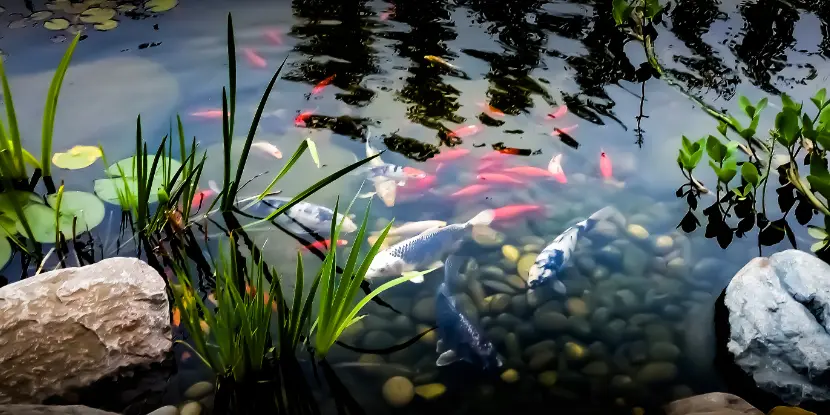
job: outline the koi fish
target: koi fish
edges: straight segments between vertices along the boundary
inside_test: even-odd
[[[459,69],[459,67],[448,62],[442,58],[434,55],[425,55],[424,58],[425,59],[431,62],[437,63],[448,67],[454,69]]]
[[[489,172],[502,169],[504,167],[504,163],[500,160],[489,160],[483,162],[478,165],[477,170],[478,173]]]
[[[409,222],[397,227],[391,228],[387,234],[387,239],[393,238],[400,239],[413,237],[432,229],[446,226],[448,222],[437,220],[427,220],[425,221]],[[374,244],[377,240],[381,232],[373,232],[368,238],[370,244]]]
[[[471,124],[473,125],[467,125],[454,130],[447,134],[450,137],[463,138],[477,134],[481,131],[481,127],[477,125]]]
[[[567,179],[561,165],[562,154],[558,154],[553,156],[548,165],[548,170],[558,182],[563,184],[567,183]]]
[[[276,29],[269,29],[263,32],[266,39],[268,40],[272,43],[276,45],[281,45],[283,44],[283,40],[280,32]]]
[[[209,119],[220,119],[224,116],[222,110],[218,109],[214,109],[212,110],[208,110],[198,111],[190,113],[190,116],[198,118]]]
[[[325,234],[330,232],[332,220],[335,220],[333,210],[309,202],[301,201],[274,218],[276,223],[297,234],[306,234],[310,233]],[[244,200],[239,203],[252,200],[254,201],[240,210],[246,211],[250,210],[253,215],[264,217],[290,202],[290,198],[275,196],[268,196],[257,202],[255,197]],[[351,233],[358,229],[357,225],[348,217],[338,213],[336,220],[338,224],[342,223],[341,233]]]
[[[567,114],[568,110],[567,106],[565,105],[561,105],[552,113],[547,114],[546,118],[551,119],[555,119],[560,118]]]
[[[479,159],[482,161],[494,161],[492,160],[505,161],[510,156],[502,152],[495,150],[484,155]]]
[[[192,355],[189,351],[183,351],[180,358],[182,362],[189,360]]]
[[[310,111],[305,111],[300,113],[294,120],[294,122],[295,126],[302,127],[306,127],[306,123],[310,116],[314,114],[314,110],[308,110]]]
[[[328,77],[316,84],[312,91],[312,94],[318,94],[324,90],[326,86],[327,86],[332,83],[336,76],[336,74],[335,74]]]
[[[378,253],[370,265],[365,278],[369,280],[376,278],[399,276],[436,267],[443,267],[443,260],[457,250],[473,226],[490,224],[493,220],[495,213],[491,210],[484,210],[465,223],[448,225],[443,227],[431,229],[411,238],[406,239]],[[424,281],[424,275],[419,275],[409,280],[413,283],[420,283]]]
[[[449,149],[441,152],[433,156],[430,160],[436,162],[445,162],[455,160],[463,157],[469,154],[471,150],[465,149]]]
[[[477,105],[485,110],[488,114],[499,117],[504,117],[505,115],[502,111],[498,109],[487,103],[482,102],[478,102]]]
[[[251,48],[243,48],[242,50],[245,58],[252,67],[259,68],[267,68],[267,61],[263,57],[259,55],[255,49]]]
[[[504,174],[496,173],[481,173],[476,176],[477,179],[487,181],[491,183],[502,184],[524,184],[524,182]]]
[[[481,184],[474,184],[465,187],[451,194],[450,193],[450,197],[456,198],[460,197],[464,197],[476,195],[484,192],[490,189],[490,186],[485,185]]]
[[[578,125],[574,125],[570,126],[561,128],[554,128],[554,130],[549,134],[552,136],[556,137],[565,134],[565,135],[570,134],[576,129],[578,128]]]
[[[172,316],[172,323],[174,327],[179,327],[181,323],[181,312],[179,308],[177,307],[173,307]]]
[[[528,166],[517,166],[519,167],[514,167],[503,170],[503,172],[508,173],[530,177],[553,177],[552,173],[547,170],[536,167]]]
[[[506,147],[502,146],[502,147],[496,149],[496,151],[505,155],[529,156],[534,152],[529,149],[524,149],[512,147]]]
[[[547,282],[553,280],[553,287],[555,291],[565,294],[566,290],[565,286],[557,277],[568,261],[575,248],[579,236],[591,230],[598,222],[607,218],[617,212],[615,208],[609,206],[597,211],[588,218],[567,229],[553,240],[537,257],[529,272],[528,284],[532,288],[538,287]]]
[[[500,221],[512,219],[529,213],[534,213],[543,211],[545,207],[538,205],[508,205],[494,210],[494,221]]]
[[[398,189],[406,193],[421,193],[433,187],[437,180],[437,176],[433,175],[428,175],[421,179],[416,179],[408,180],[405,185]]]
[[[603,178],[611,178],[613,174],[612,167],[612,163],[605,151],[601,151],[600,158],[600,171]]]
[[[319,250],[325,250],[330,248],[331,242],[330,238],[325,240],[319,241],[303,246],[304,249],[309,250],[313,248]],[[336,241],[336,246],[344,246],[348,244],[348,241],[340,239]]]
[[[369,169],[370,174],[369,179],[373,184],[375,191],[362,194],[357,197],[363,198],[370,198],[375,195],[379,197],[387,207],[394,207],[398,183],[399,182],[386,176],[387,173],[395,171],[397,166],[392,165],[391,168],[378,156],[369,161]],[[367,127],[365,135],[365,147],[366,157],[373,157],[380,153],[370,145],[371,131]]]
[[[387,21],[387,20],[395,15],[395,9],[394,5],[393,5],[379,15],[379,19],[382,21]]]
[[[216,193],[212,189],[205,189],[195,193],[191,205],[192,208],[198,208],[202,204],[204,200]]]
[[[278,159],[281,159],[283,156],[282,152],[274,145],[270,143],[263,141],[253,142],[252,146],[261,150],[273,156]]]
[[[483,370],[488,371],[502,366],[503,364],[493,344],[485,338],[482,331],[475,322],[462,313],[450,291],[449,287],[459,281],[458,272],[464,262],[453,256],[449,256],[444,264],[444,280],[440,285],[436,295],[435,311],[439,337],[436,350],[440,354],[436,361],[436,366],[445,366],[458,361],[465,361]]]

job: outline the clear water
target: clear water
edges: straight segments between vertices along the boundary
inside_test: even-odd
[[[133,155],[135,115],[140,114],[150,146],[161,140],[176,112],[182,115],[188,137],[195,134],[209,158],[202,182],[221,181],[221,121],[200,119],[189,114],[221,107],[221,87],[226,84],[225,18],[232,11],[238,48],[253,48],[268,62],[265,69],[255,67],[239,53],[237,133],[241,138],[272,72],[287,57],[284,74],[271,97],[257,138],[275,144],[286,156],[280,160],[255,151],[246,167],[247,178],[266,171],[242,192],[254,194],[264,188],[304,137],[317,142],[324,166],[319,169],[305,156],[278,187],[288,196],[365,155],[359,131],[368,125],[375,136],[397,134],[449,151],[448,143],[471,154],[451,162],[420,161],[391,151],[383,155],[385,162],[414,166],[439,177],[429,193],[400,190],[394,208],[372,203],[371,225],[378,230],[390,219],[465,221],[483,209],[515,204],[542,205],[544,212],[493,225],[505,239],[495,246],[470,245],[478,269],[465,274],[469,284],[458,291],[467,312],[480,323],[520,379],[513,383],[475,373],[457,365],[437,369],[433,335],[402,351],[374,358],[337,348],[330,358],[349,389],[369,414],[391,412],[380,391],[389,376],[404,375],[417,384],[443,383],[447,393],[431,402],[419,397],[399,412],[498,413],[548,403],[589,413],[630,412],[634,407],[655,408],[676,397],[726,388],[711,363],[708,310],[732,274],[758,252],[754,233],[722,250],[700,230],[687,236],[674,229],[688,208],[673,192],[684,181],[675,161],[681,135],[700,137],[715,131],[716,122],[660,79],[637,84],[634,72],[644,58],[640,47],[616,30],[606,1],[331,1],[185,1],[159,17],[134,20],[122,16],[119,27],[109,32],[90,31],[78,47],[63,90],[57,118],[55,151],[81,144],[101,143],[111,161]],[[827,9],[805,2],[769,0],[745,1],[683,1],[670,12],[655,44],[659,58],[694,92],[716,106],[735,112],[739,93],[755,101],[784,91],[804,101],[828,79]],[[515,284],[516,265],[503,257],[502,244],[532,253],[575,221],[608,204],[619,208],[628,224],[642,225],[650,235],[642,242],[619,227],[590,233],[580,243],[564,279],[569,296],[531,294]],[[2,30],[1,42],[27,149],[39,151],[39,124],[46,87],[67,43],[39,26]],[[371,305],[368,316],[345,340],[352,345],[379,349],[405,341],[435,322],[430,312],[440,278],[432,275],[424,284],[399,286],[383,297],[404,315]],[[521,185],[497,186],[486,194],[457,199],[448,195],[476,181],[476,169],[495,143],[534,151],[533,156],[508,158],[508,165],[545,167],[552,156],[561,153],[568,184],[525,177]],[[292,276],[297,241],[272,229],[256,233],[271,265]],[[438,133],[439,124],[451,130],[479,122],[483,102],[502,110],[501,126],[482,126],[479,133],[451,144]],[[348,176],[309,198],[313,202],[332,207],[337,197],[349,200],[360,189],[361,176]],[[194,362],[181,362],[179,375],[169,382],[167,401],[179,402],[179,392],[202,375]],[[101,175],[101,162],[88,169],[56,174],[70,189],[92,191],[92,180]],[[298,128],[293,117],[308,110],[330,117],[352,117],[332,128]],[[602,181],[598,165],[602,150],[613,160],[615,184]],[[570,147],[549,132],[571,126],[579,148]],[[425,60],[424,55],[439,55],[468,75]],[[562,119],[548,120],[544,116],[565,103],[570,111]],[[336,74],[334,81],[319,94],[309,95],[315,83]],[[568,341],[584,347],[585,357],[568,356]],[[271,43],[263,33],[271,28],[281,34],[282,45]],[[17,18],[10,15],[23,1],[0,14],[4,26]],[[2,272],[12,281],[22,272],[14,263]],[[664,234],[672,239],[663,252],[652,245]],[[352,211],[360,217],[368,204],[359,199]],[[117,218],[98,229],[104,235],[117,225]],[[711,184],[714,178],[701,168],[701,180]],[[810,243],[805,233],[798,238],[800,248]],[[764,250],[765,254],[789,247],[781,244]]]

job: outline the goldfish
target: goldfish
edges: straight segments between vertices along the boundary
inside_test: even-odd
[[[552,173],[547,170],[535,167],[529,166],[517,166],[519,167],[514,167],[503,170],[503,172],[508,173],[530,177],[552,177]]]
[[[208,110],[198,111],[190,113],[190,116],[198,118],[209,119],[221,119],[223,116],[223,112],[219,109]]]
[[[319,250],[323,250],[328,249],[331,245],[331,239],[324,239],[326,240],[319,241],[303,246],[304,249],[309,250],[313,248]],[[348,244],[347,240],[338,239],[335,246],[344,246]]]
[[[532,150],[528,149],[524,149],[511,147],[500,147],[496,151],[505,155],[509,155],[528,156],[532,154]]]
[[[312,94],[318,94],[324,90],[326,86],[327,86],[332,83],[336,76],[336,74],[334,74],[324,79],[317,84],[315,86],[312,91]]]
[[[603,178],[611,178],[613,174],[612,169],[612,165],[611,161],[605,151],[601,151],[600,158],[600,171]]]
[[[574,251],[579,236],[589,231],[600,221],[609,217],[617,212],[615,208],[608,206],[596,212],[584,220],[567,229],[554,239],[537,257],[529,272],[528,284],[532,288],[538,287],[553,279],[553,287],[555,291],[565,295],[566,289],[561,280],[556,279]]]
[[[567,179],[561,165],[562,153],[553,156],[548,165],[548,170],[558,182],[563,184],[567,183]]]
[[[491,183],[502,184],[524,184],[524,182],[504,174],[496,173],[481,173],[476,176],[478,180],[483,180]]]
[[[404,186],[400,187],[399,191],[400,190],[405,193],[421,193],[429,189],[434,185],[437,180],[437,176],[433,175],[427,175],[426,177],[419,179],[412,179],[407,181]]]
[[[574,125],[570,126],[561,128],[554,128],[554,130],[549,134],[554,137],[559,136],[565,134],[565,135],[570,134],[576,129],[577,129],[578,125]]]
[[[307,202],[300,201],[272,220],[295,234],[307,234],[312,233],[325,234],[330,232],[332,220],[334,220],[334,211],[326,207]],[[265,217],[288,202],[292,199],[276,196],[267,196],[258,202],[255,197],[244,200],[254,201],[241,209],[245,211],[250,210],[251,214]],[[341,232],[350,233],[358,229],[357,225],[348,217],[338,213],[336,220],[338,224],[342,224]]]
[[[477,134],[481,131],[481,127],[477,125],[473,124],[461,127],[448,133],[448,136],[458,138],[463,138]]]
[[[283,156],[282,152],[274,145],[270,143],[263,141],[256,141],[251,146],[262,150],[280,160]]]
[[[210,189],[207,189],[196,192],[194,195],[191,206],[194,208],[198,208],[202,203],[205,199],[213,195],[214,191]]]
[[[172,323],[174,327],[179,327],[181,323],[181,312],[179,308],[177,307],[173,307],[172,316]]]
[[[494,210],[494,221],[499,221],[512,219],[528,213],[542,212],[545,209],[539,205],[509,205],[507,206],[501,207]]]
[[[283,44],[283,40],[280,32],[276,29],[268,29],[263,33],[266,39],[270,41],[272,43],[276,45],[281,45]]]
[[[443,227],[430,229],[414,237],[406,239],[379,252],[374,258],[367,271],[366,279],[370,280],[375,278],[399,276],[436,267],[441,267],[445,258],[457,251],[463,241],[473,226],[490,224],[493,220],[495,213],[491,210],[484,210],[465,223],[448,225]],[[408,280],[413,283],[421,283],[425,280],[423,274]]]
[[[436,366],[445,366],[458,361],[465,361],[485,371],[493,370],[504,365],[491,341],[486,339],[483,332],[476,322],[465,315],[458,306],[457,301],[450,291],[450,286],[457,284],[459,280],[459,269],[463,266],[463,262],[457,256],[449,256],[444,264],[444,280],[440,285],[436,294],[435,311],[439,338],[436,351],[440,354],[436,361]]]
[[[429,61],[443,65],[453,69],[458,69],[459,67],[448,62],[442,58],[434,55],[425,55],[424,58],[425,59]]]
[[[207,335],[210,333],[210,327],[208,323],[204,320],[200,320],[199,323],[201,329],[204,334]]]
[[[243,48],[242,50],[245,58],[252,67],[259,68],[267,68],[267,61],[261,56],[258,53],[255,49],[251,48]]]
[[[190,352],[188,351],[183,351],[181,355],[181,361],[183,362],[189,360],[190,357],[192,356]]]
[[[555,119],[560,118],[567,114],[568,110],[567,106],[565,105],[561,105],[552,113],[547,114],[547,118],[551,119]]]
[[[430,160],[437,162],[445,162],[455,160],[463,157],[469,154],[471,150],[465,149],[449,149],[434,155]]]
[[[217,305],[217,301],[215,297],[215,293],[212,292],[207,295],[207,300],[215,306]]]
[[[314,111],[312,110],[308,110],[310,111],[304,111],[299,114],[295,119],[294,122],[295,126],[301,127],[305,127],[306,126],[306,122],[311,115],[313,115]]]
[[[480,102],[478,102],[477,105],[485,110],[488,114],[499,117],[504,117],[505,115],[502,111],[497,108],[494,107],[488,103]]]
[[[485,185],[481,184],[474,184],[465,187],[449,195],[454,198],[463,197],[476,195],[484,192],[490,189],[490,186]]]

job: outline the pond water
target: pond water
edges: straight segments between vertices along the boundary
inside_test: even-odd
[[[121,14],[118,28],[106,32],[91,30],[77,48],[59,103],[54,149],[59,152],[78,144],[102,145],[110,161],[134,155],[135,118],[139,113],[149,146],[157,145],[177,113],[209,158],[200,185],[222,181],[221,120],[203,114],[221,110],[221,88],[227,83],[226,14],[233,13],[239,54],[237,144],[241,141],[266,84],[284,58],[286,65],[268,104],[256,138],[280,148],[283,158],[254,149],[245,170],[247,179],[265,171],[241,192],[253,196],[266,186],[305,137],[318,144],[320,169],[305,155],[277,188],[288,197],[365,155],[364,133],[368,127],[385,162],[418,168],[429,174],[427,182],[411,181],[398,189],[394,207],[375,199],[370,214],[372,231],[381,229],[393,217],[397,223],[423,220],[466,221],[482,210],[514,205],[537,206],[530,211],[492,224],[493,234],[480,233],[464,247],[471,257],[456,296],[468,316],[478,322],[504,358],[507,375],[487,377],[456,365],[437,368],[434,332],[407,349],[387,355],[361,354],[336,347],[329,359],[366,413],[503,413],[551,404],[585,413],[631,413],[636,407],[650,411],[675,398],[727,388],[711,362],[709,310],[730,277],[759,251],[754,232],[723,250],[700,229],[689,235],[675,228],[689,207],[674,192],[685,181],[675,163],[681,135],[698,138],[714,132],[718,123],[677,90],[658,78],[639,83],[636,70],[645,59],[641,46],[614,28],[609,1],[501,1],[479,0],[314,1],[184,0],[169,12],[140,19]],[[658,29],[656,52],[662,63],[692,92],[717,107],[736,112],[738,95],[780,103],[776,95],[783,91],[804,102],[830,75],[825,58],[830,55],[826,6],[783,0],[734,1],[696,0],[676,3]],[[27,7],[23,1],[6,7],[0,41],[27,149],[39,151],[39,125],[48,81],[68,42],[68,33],[45,30],[39,22],[16,24]],[[368,349],[380,349],[404,342],[435,323],[435,294],[441,279],[438,272],[422,284],[405,284],[382,295],[401,315],[371,303],[367,317],[347,332],[345,343]],[[581,238],[563,279],[568,295],[542,290],[528,292],[517,260],[536,253],[564,229],[604,206],[614,206],[623,214]],[[512,183],[488,183],[482,194],[456,195],[460,189],[487,181],[477,176],[500,145],[529,150],[533,154],[499,157],[505,168],[527,166],[544,169],[557,153],[568,182],[514,174]],[[445,394],[431,401],[419,396],[403,409],[392,409],[383,398],[382,384],[395,374],[407,377],[416,385],[445,384]],[[270,227],[255,234],[269,263],[292,277],[298,242]],[[370,188],[361,175],[349,175],[310,197],[311,202],[330,207]],[[203,375],[195,361],[186,361],[168,385],[168,402],[180,402],[179,393]],[[91,192],[103,166],[99,162],[89,169],[55,174],[69,188]],[[118,209],[111,207],[112,215],[96,232],[109,236],[118,225]],[[13,262],[2,272],[10,281],[33,271]],[[600,156],[604,151],[614,168],[611,179],[601,175]],[[361,218],[368,200],[358,198],[351,212]],[[300,127],[294,118],[310,110],[314,114]],[[805,249],[810,239],[798,228],[798,245]],[[789,247],[786,242],[764,249],[765,255]],[[700,180],[714,184],[714,175],[702,169]],[[330,84],[313,93],[314,86],[333,76]],[[769,129],[772,116],[766,117],[758,131]],[[424,57],[438,56],[454,67]],[[320,262],[308,254],[309,267]]]

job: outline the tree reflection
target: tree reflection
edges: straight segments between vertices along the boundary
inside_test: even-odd
[[[742,62],[744,66],[744,74],[749,77],[751,82],[768,93],[777,94],[781,93],[771,82],[773,75],[778,73],[787,67],[787,59],[786,50],[792,47],[795,41],[793,33],[795,23],[799,18],[798,12],[779,0],[759,0],[755,2],[745,2],[739,7],[745,22],[743,30],[744,34],[740,44],[736,44],[731,46],[734,53]]]

